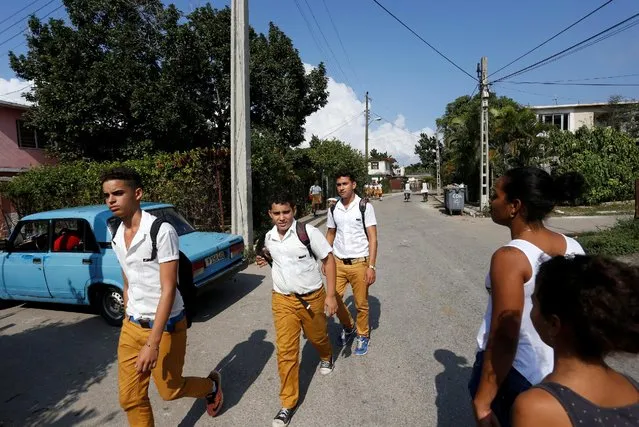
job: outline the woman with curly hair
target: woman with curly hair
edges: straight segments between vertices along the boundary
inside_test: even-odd
[[[573,257],[556,257],[542,265],[538,274],[531,315],[532,321],[542,340],[554,349],[554,370],[541,383],[519,396],[514,403],[512,423],[516,427],[543,427],[639,426],[639,383],[606,365],[605,357],[616,352],[639,354],[639,269],[619,262],[597,257],[578,256]]]

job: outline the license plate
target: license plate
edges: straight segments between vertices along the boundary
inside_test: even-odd
[[[209,256],[205,258],[205,267],[207,267],[214,263],[218,261],[226,258],[226,254],[225,251],[220,251],[213,255]]]

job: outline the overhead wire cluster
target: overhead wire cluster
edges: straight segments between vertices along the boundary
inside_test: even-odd
[[[593,35],[570,46],[516,71],[494,80],[490,84],[503,83],[526,85],[576,86],[625,87],[639,86],[639,83],[595,83],[589,82],[590,80],[613,79],[634,76],[637,74],[629,74],[618,76],[612,76],[577,79],[550,81],[512,81],[511,79],[539,68],[559,60],[587,48],[627,30],[639,25],[639,12]],[[548,42],[575,25],[600,10],[605,6],[612,2],[608,1],[582,18],[518,58],[497,70],[494,74],[499,72]]]

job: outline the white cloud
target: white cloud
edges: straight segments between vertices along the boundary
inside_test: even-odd
[[[31,104],[25,100],[22,94],[29,91],[31,86],[30,82],[13,78],[6,80],[0,77],[0,100],[10,102],[27,105]]]
[[[364,115],[365,105],[364,101],[358,99],[354,90],[345,84],[336,82],[333,78],[329,77],[327,89],[329,93],[327,106],[309,116],[306,121],[305,131],[306,146],[312,135],[329,138],[334,137],[343,141],[363,152],[364,148],[365,120]],[[369,128],[369,152],[373,149],[392,154],[401,165],[407,165],[417,162],[418,158],[414,153],[414,147],[418,140],[420,133],[425,132],[430,135],[434,134],[433,129],[426,127],[412,131],[407,128],[405,117],[399,113],[394,117],[383,116],[383,120],[372,122]],[[370,103],[371,119],[377,118],[374,103]],[[307,72],[311,70],[312,66],[305,64]]]

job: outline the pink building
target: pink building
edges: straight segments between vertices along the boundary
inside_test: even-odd
[[[22,115],[30,108],[25,105],[0,100],[0,181],[7,181],[16,175],[40,164],[49,164],[54,162],[45,156],[44,148],[46,144],[45,138],[40,138],[36,131],[27,127]],[[5,238],[17,219],[17,215],[11,203],[0,195],[0,238]]]

